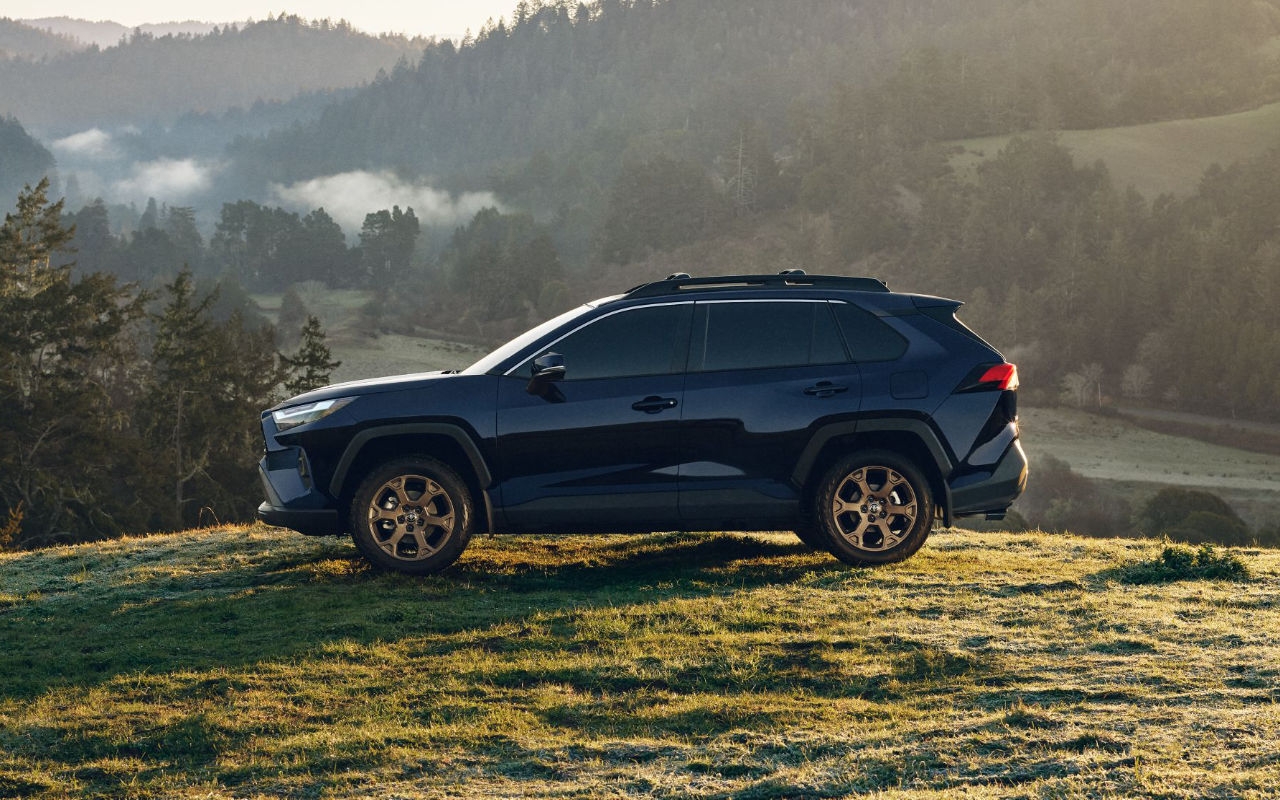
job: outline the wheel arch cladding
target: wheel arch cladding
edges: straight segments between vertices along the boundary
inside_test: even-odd
[[[925,422],[917,420],[894,420],[884,419],[832,426],[816,435],[798,464],[792,480],[810,498],[827,471],[843,456],[856,451],[875,449],[896,452],[909,459],[922,471],[932,492],[936,509],[949,524],[951,513],[950,493],[946,481],[953,468],[953,461],[940,441]]]
[[[330,494],[347,506],[366,472],[391,459],[422,454],[437,459],[458,473],[475,499],[475,512],[482,525],[491,522],[487,517],[486,489],[492,484],[492,476],[487,463],[476,445],[461,427],[445,423],[424,423],[383,426],[363,431],[352,439],[340,459],[330,484]]]

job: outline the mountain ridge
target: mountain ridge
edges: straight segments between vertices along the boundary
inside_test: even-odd
[[[218,24],[194,20],[174,21],[158,23],[146,23],[134,26],[130,26],[108,19],[91,20],[67,16],[36,17],[16,20],[33,28],[75,38],[85,46],[97,45],[100,49],[119,45],[122,39],[138,32],[154,36],[177,35],[202,35],[210,33]]]

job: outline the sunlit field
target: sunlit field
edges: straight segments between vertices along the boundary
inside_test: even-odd
[[[1056,134],[1060,143],[1071,151],[1078,165],[1090,165],[1100,160],[1105,164],[1118,187],[1132,186],[1150,200],[1164,193],[1188,195],[1195,191],[1206,169],[1215,164],[1224,166],[1259,155],[1275,145],[1275,132],[1280,123],[1280,104],[1269,104],[1249,111],[1209,118],[1183,119],[1132,126],[1091,130],[1067,130]],[[983,161],[995,156],[1013,137],[1005,135],[958,141],[963,150],[952,162],[961,173],[969,174]]]
[[[1208,578],[1184,565],[1163,573],[1162,543],[1026,534],[939,533],[908,563],[877,570],[852,570],[780,533],[478,539],[450,572],[424,580],[373,573],[348,542],[256,527],[199,531],[0,557],[0,797],[831,797],[868,792],[887,798],[998,797],[1273,797],[1280,793],[1280,644],[1280,552],[1257,549],[1218,554],[1249,574]]]

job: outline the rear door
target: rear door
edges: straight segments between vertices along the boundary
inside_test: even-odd
[[[854,418],[859,406],[861,390],[858,370],[850,361],[829,305],[825,300],[736,300],[698,302],[694,317],[683,413],[684,448],[679,480],[681,520],[692,527],[713,524],[756,529],[791,523],[801,496],[790,480],[797,461],[816,430],[831,422]]]

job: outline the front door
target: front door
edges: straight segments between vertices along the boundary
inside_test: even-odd
[[[596,319],[534,354],[561,353],[565,363],[564,379],[544,384],[536,395],[528,392],[531,359],[500,380],[497,417],[498,495],[508,530],[521,531],[597,532],[666,529],[678,524],[677,490],[684,369],[693,303],[672,303],[625,309]]]

